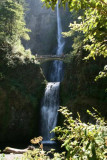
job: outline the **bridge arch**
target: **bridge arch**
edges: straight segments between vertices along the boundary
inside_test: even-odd
[[[35,56],[37,60],[41,63],[45,63],[44,62],[57,60],[64,61],[67,56],[65,55],[60,55],[62,56],[56,55],[38,55],[36,54]]]

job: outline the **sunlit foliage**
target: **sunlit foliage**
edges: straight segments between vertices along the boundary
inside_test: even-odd
[[[77,21],[75,21],[69,25],[71,31],[64,33],[64,36],[71,36],[73,31],[80,33],[82,33],[84,36],[83,43],[83,47],[89,54],[84,59],[88,60],[91,56],[95,61],[97,55],[98,56],[104,56],[104,58],[107,58],[107,18],[107,1],[105,0],[88,0],[90,1],[84,0],[79,1],[77,0],[59,0],[59,2],[59,6],[62,5],[65,9],[66,5],[68,6],[70,11],[73,12],[77,12],[81,10],[82,11],[78,17]],[[42,0],[42,1],[46,7],[50,7],[53,9],[54,9],[56,4],[58,1],[58,0]]]
[[[51,150],[47,152],[43,150],[39,149],[34,149],[33,151],[29,151],[22,156],[21,160],[65,160],[65,152],[60,153],[56,153],[54,149],[51,149]],[[51,153],[52,158],[49,156]]]
[[[106,160],[106,148],[105,139],[107,135],[107,126],[102,117],[101,119],[97,114],[93,114],[89,111],[87,111],[94,119],[96,123],[95,125],[90,123],[85,123],[81,122],[79,114],[78,113],[78,117],[75,121],[74,118],[73,120],[72,113],[70,113],[66,107],[62,107],[60,110],[64,117],[65,118],[63,127],[56,127],[53,131],[58,135],[57,139],[62,142],[62,147],[65,147],[67,154],[66,159],[68,160],[72,159],[73,160],[80,160],[84,159],[89,160]],[[97,112],[95,109],[94,110]]]

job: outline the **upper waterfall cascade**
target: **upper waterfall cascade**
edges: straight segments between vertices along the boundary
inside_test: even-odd
[[[41,124],[41,135],[43,136],[43,140],[48,143],[52,142],[49,140],[54,137],[54,133],[50,133],[51,130],[55,127],[57,123],[57,119],[59,104],[59,90],[60,82],[62,81],[63,77],[63,62],[58,60],[55,60],[52,65],[51,73],[50,74],[50,81],[47,85],[43,99],[42,103],[41,114],[41,119],[42,117]],[[60,15],[59,6],[59,2],[57,5],[57,41],[58,45],[56,55],[57,55],[61,56],[63,53],[64,45],[65,43],[61,33],[62,33],[62,29]]]
[[[63,54],[63,50],[64,48],[65,42],[62,36],[62,28],[60,14],[59,7],[59,3],[57,3],[57,40],[58,46],[57,51],[57,55],[62,55]]]

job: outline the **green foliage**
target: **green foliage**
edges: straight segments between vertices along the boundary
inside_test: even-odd
[[[19,48],[17,45],[14,47],[13,48],[13,53],[9,54],[11,53],[7,53],[5,57],[6,61],[7,61],[7,65],[10,67],[11,65],[11,67],[15,67],[19,64],[25,64],[32,63],[39,64],[39,62],[37,61],[35,56],[33,55],[32,54],[30,50],[31,49],[25,50],[24,48],[20,43],[19,47],[20,46]]]
[[[1,40],[0,44],[3,48],[6,42],[10,44],[14,44],[15,42],[21,38],[27,39],[28,41],[29,37],[27,33],[27,32],[31,31],[25,27],[26,23],[25,25],[24,16],[24,9],[22,4],[18,2],[20,2],[21,1],[13,0],[15,1],[9,0],[5,0],[0,2],[0,42]]]
[[[95,81],[96,81],[101,78],[107,77],[107,65],[105,65],[104,70],[102,72],[101,71],[97,77],[96,75]]]
[[[0,156],[0,160],[4,160],[5,158],[5,154],[1,154]]]
[[[73,120],[72,113],[70,113],[66,107],[61,107],[61,109],[59,111],[62,113],[65,118],[64,122],[64,126],[62,127],[59,126],[54,129],[53,131],[58,135],[57,139],[62,142],[62,147],[66,147],[65,148],[67,152],[67,156],[66,159],[68,160],[72,159],[73,160],[81,160],[85,159],[90,160],[106,160],[106,156],[105,158],[106,153],[105,138],[107,135],[107,128],[106,124],[103,119],[98,116],[99,115],[93,114],[89,111],[86,111],[95,119],[96,123],[95,125],[90,123],[83,123],[81,122],[79,114],[78,113],[78,117],[75,121],[74,118]],[[95,108],[94,110],[96,111]]]
[[[32,151],[29,151],[23,155],[22,159],[20,160],[65,160],[65,152],[63,152],[60,154],[61,153],[56,153],[55,154],[54,149],[52,149],[48,152],[45,151],[40,149],[36,149]],[[53,158],[51,158],[50,159],[49,154],[53,155]]]
[[[83,59],[89,59],[91,56],[95,61],[96,57],[97,56],[101,56],[103,55],[105,59],[107,56],[107,38],[106,34],[107,26],[107,4],[106,0],[89,0],[91,1],[83,0],[80,1],[76,0],[70,0],[72,1],[66,0],[62,0],[64,1],[59,0],[59,5],[59,6],[61,5],[65,8],[67,2],[69,8],[71,12],[73,11],[77,11],[78,13],[81,9],[82,11],[83,12],[79,15],[77,20],[72,23],[70,23],[70,31],[66,33],[63,34],[66,36],[72,36],[73,31],[74,32],[83,33],[84,35],[83,43],[83,47],[86,51],[90,54]],[[58,0],[41,0],[43,1],[45,6],[51,7],[54,9],[56,4],[58,1]]]
[[[27,40],[29,40],[29,37],[28,32],[30,32],[30,30],[26,28],[26,24],[24,20],[24,13],[25,9],[24,7],[25,5],[24,0],[3,0],[1,1],[0,2],[0,49],[1,53],[4,53],[4,55],[8,60],[8,64],[15,64],[17,59],[22,62],[26,59],[28,58],[31,53],[25,50],[22,44],[21,43],[21,38],[23,38]],[[33,58],[34,60],[34,57]]]
[[[75,55],[75,54],[79,53],[77,54],[81,54],[82,50],[83,52],[82,46],[83,48],[83,36],[82,35],[78,35],[78,36],[74,38],[74,42],[72,46],[73,48],[73,52],[71,54]]]
[[[20,64],[25,63],[31,63],[29,62],[35,63],[39,63],[35,60],[37,59],[32,55],[30,50],[25,50],[25,49],[21,43],[21,39],[23,38],[27,40],[29,40],[29,37],[28,32],[30,32],[30,30],[26,28],[26,24],[24,19],[25,5],[25,0],[3,0],[1,1],[0,2],[0,52],[4,54],[4,59],[6,59],[8,66],[14,66],[20,63]]]

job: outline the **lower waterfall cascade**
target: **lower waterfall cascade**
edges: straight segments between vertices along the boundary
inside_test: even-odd
[[[63,62],[61,61],[56,60],[54,61],[53,62],[52,67],[50,75],[50,83],[49,81],[45,90],[44,96],[42,101],[41,114],[41,135],[43,138],[43,143],[52,143],[54,142],[50,139],[54,137],[54,132],[50,133],[55,126],[56,126],[57,122],[58,113],[59,105],[59,91],[60,83],[63,79]],[[58,45],[56,55],[62,56],[65,42],[63,38],[61,32],[62,34],[62,29],[60,15],[59,7],[59,3],[57,3],[57,41]]]

